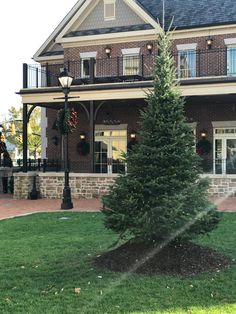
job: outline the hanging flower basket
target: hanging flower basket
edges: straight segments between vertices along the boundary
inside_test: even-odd
[[[57,127],[61,134],[65,134],[72,133],[76,128],[78,121],[77,116],[77,112],[73,109],[62,109],[58,111],[57,120]]]

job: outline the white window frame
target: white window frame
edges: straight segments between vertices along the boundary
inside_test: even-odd
[[[130,48],[128,49],[122,49],[123,61],[123,75],[139,75],[140,69],[140,48]],[[127,57],[131,57],[137,58],[137,73],[127,74],[126,71],[126,65]]]
[[[213,173],[216,174],[216,162],[215,164],[216,156],[216,140],[221,140],[222,149],[221,154],[222,154],[221,159],[221,163],[222,175],[225,175],[227,171],[226,165],[227,157],[227,138],[228,140],[232,139],[236,139],[236,121],[214,121],[212,122],[213,128],[213,162],[214,160],[213,169]],[[216,133],[216,130],[222,130],[222,133]],[[235,131],[231,133],[228,131],[228,132],[225,130],[230,130],[231,129]]]
[[[88,60],[88,61],[92,58],[94,58],[96,61],[97,52],[83,52],[85,53],[80,53],[81,65],[81,78],[87,78],[89,77],[89,73],[88,75],[84,75],[84,61]],[[96,64],[95,62],[94,74],[96,75]]]
[[[196,77],[196,55],[197,43],[192,43],[190,44],[184,44],[178,45],[176,46],[178,51],[178,78],[181,79],[187,79]],[[182,52],[190,53],[194,53],[195,57],[194,62],[194,69],[190,68],[190,75],[185,77],[182,77],[181,75],[180,64],[180,57]],[[193,75],[191,74],[192,70],[194,70]],[[186,70],[188,70],[187,68]]]
[[[227,47],[227,76],[236,76],[236,38],[226,38],[228,39],[224,39],[225,44]],[[234,67],[230,66],[230,49],[234,49],[235,50],[234,55],[235,61],[234,59],[235,65]],[[233,67],[234,71],[230,71]]]
[[[107,21],[115,20],[116,18],[116,0],[104,0],[104,20]],[[115,14],[108,16],[107,15],[107,5],[113,5],[113,13]]]

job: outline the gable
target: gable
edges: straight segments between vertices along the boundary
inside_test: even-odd
[[[132,32],[139,31],[144,32],[150,31],[154,34],[159,27],[159,24],[144,10],[140,7],[139,3],[134,0],[112,0],[115,2],[115,18],[109,19],[104,18],[105,13],[104,2],[109,1],[113,1],[111,0],[87,0],[84,5],[82,10],[68,23],[59,35],[56,40],[59,43],[68,43],[73,36],[73,42],[83,36],[92,36],[101,35],[105,36],[114,33],[119,36],[118,34],[124,32]]]
[[[42,61],[47,60],[48,57],[56,59],[63,57],[63,44],[69,42],[76,41],[82,36],[81,41],[82,43],[84,37],[88,35],[87,40],[92,40],[88,37],[91,35],[101,35],[100,39],[110,35],[110,39],[113,39],[113,33],[119,37],[124,38],[123,32],[126,32],[125,36],[131,36],[134,32],[136,37],[140,32],[143,36],[149,34],[155,34],[160,29],[159,25],[155,19],[141,7],[139,2],[135,0],[115,0],[116,4],[116,18],[110,20],[104,21],[104,5],[103,0],[78,0],[78,1],[62,21],[34,55],[34,61]]]
[[[120,0],[116,0],[115,7],[116,5],[115,12],[115,19],[106,21],[104,19],[104,1],[100,0],[96,7],[94,9],[79,27],[78,31],[87,30],[91,30],[103,28],[110,28],[123,26],[127,26],[143,24],[146,22],[140,17],[126,4],[122,1]]]

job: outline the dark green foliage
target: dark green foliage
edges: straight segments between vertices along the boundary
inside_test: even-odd
[[[106,226],[122,235],[131,234],[136,241],[166,241],[190,239],[197,234],[206,233],[215,228],[219,220],[219,215],[216,211],[214,205],[210,204],[207,197],[208,182],[200,177],[200,161],[193,148],[194,140],[192,132],[186,121],[184,110],[184,101],[180,94],[175,78],[175,69],[173,65],[173,59],[170,53],[170,43],[169,35],[164,33],[160,35],[158,55],[156,63],[154,82],[154,91],[147,95],[148,107],[141,113],[141,128],[139,136],[139,143],[134,147],[132,152],[127,158],[128,173],[118,177],[109,194],[103,200]]]

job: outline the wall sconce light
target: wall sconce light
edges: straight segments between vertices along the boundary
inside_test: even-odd
[[[150,54],[152,53],[153,48],[153,44],[151,43],[147,43],[146,46],[147,49]]]
[[[209,49],[213,48],[212,47],[213,42],[213,38],[212,37],[208,37],[206,40],[208,50]]]
[[[136,134],[137,136],[136,131],[131,131],[130,136],[131,139],[134,140],[136,139]]]
[[[111,48],[110,47],[106,47],[105,50],[105,52],[108,58],[110,58],[111,52]]]
[[[86,139],[86,134],[83,132],[81,132],[80,135],[80,140],[83,141]]]
[[[204,140],[207,136],[207,132],[208,131],[202,130],[200,134],[202,139],[204,138]]]

